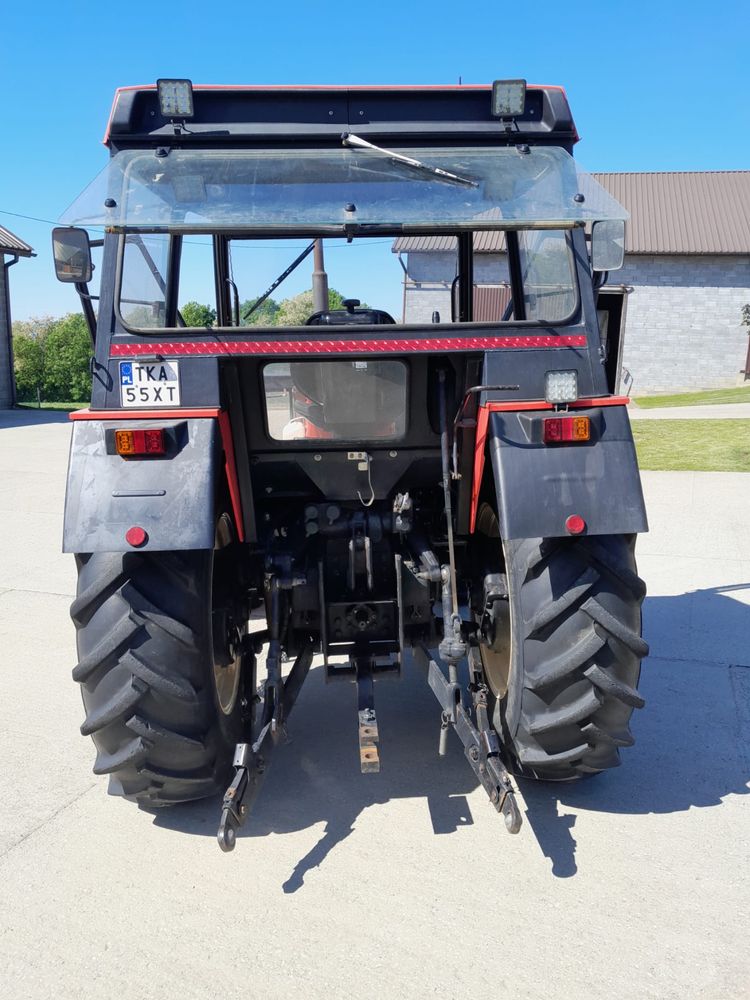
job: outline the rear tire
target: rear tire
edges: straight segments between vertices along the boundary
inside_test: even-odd
[[[641,607],[646,587],[636,572],[634,552],[635,536],[578,537],[503,541],[509,597],[510,636],[499,633],[494,647],[496,676],[493,721],[518,775],[547,780],[569,780],[619,765],[619,749],[634,743],[628,724],[634,708],[645,705],[637,690],[641,660],[649,651],[641,635]],[[507,658],[504,672],[496,670],[504,654]],[[485,652],[485,673],[494,659]]]
[[[210,796],[225,787],[230,772],[234,746],[242,734],[242,687],[237,685],[235,697],[220,707],[217,683],[214,679],[215,663],[223,658],[231,669],[241,670],[238,645],[247,620],[237,622],[236,640],[217,657],[214,630],[216,595],[237,589],[237,581],[231,579],[232,555],[238,546],[233,542],[229,548],[213,551],[100,553],[77,555],[78,591],[70,612],[77,629],[78,663],[72,675],[81,685],[86,717],[80,731],[92,736],[97,752],[93,773],[110,776],[110,791],[152,808]],[[223,582],[218,581],[216,570],[221,565]]]

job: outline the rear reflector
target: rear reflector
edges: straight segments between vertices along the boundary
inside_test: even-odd
[[[566,531],[573,535],[578,535],[583,533],[586,528],[586,522],[580,515],[574,514],[568,517],[565,522]]]
[[[122,456],[128,457],[133,456],[153,456],[166,454],[166,441],[164,429],[149,429],[147,430],[115,430],[115,444],[116,452]]]
[[[543,420],[543,439],[545,444],[568,442],[580,442],[590,440],[590,421],[588,416],[567,416],[565,417],[547,418]]]
[[[133,526],[126,531],[125,536],[126,541],[132,546],[137,548],[143,546],[148,540],[148,533],[141,526]]]

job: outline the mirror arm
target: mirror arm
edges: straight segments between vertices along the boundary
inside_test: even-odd
[[[95,347],[96,335],[96,318],[92,303],[92,298],[89,293],[87,284],[75,282],[74,286],[81,300],[82,311],[90,333],[92,343],[92,347]]]

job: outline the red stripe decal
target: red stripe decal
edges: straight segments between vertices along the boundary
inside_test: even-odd
[[[371,340],[337,340],[241,341],[209,341],[129,343],[111,344],[111,358],[159,354],[168,357],[239,354],[292,355],[349,353],[362,354],[389,352],[396,353],[536,348],[586,347],[586,335],[532,335],[526,336],[472,337]]]

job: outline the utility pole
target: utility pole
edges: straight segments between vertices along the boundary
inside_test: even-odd
[[[323,242],[321,238],[314,241],[314,263],[312,275],[313,305],[314,312],[323,312],[328,310],[329,301],[328,298],[328,280],[324,265]]]

